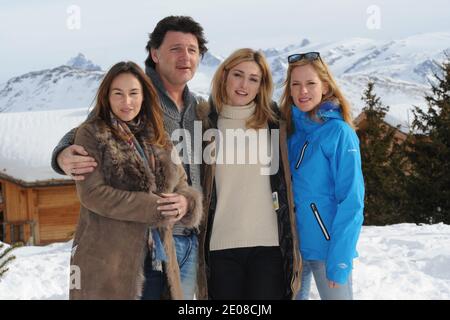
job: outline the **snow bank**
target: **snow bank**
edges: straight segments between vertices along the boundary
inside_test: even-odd
[[[363,300],[368,299],[374,300],[385,299],[392,300],[427,299],[450,299],[450,226],[442,224],[418,226],[411,224],[399,224],[385,227],[363,227],[358,247],[359,257],[355,262],[353,277],[354,289],[354,298]],[[43,247],[25,247],[16,249],[14,253],[17,258],[9,266],[9,270],[4,279],[0,281],[0,299],[68,299],[70,249],[71,241],[64,243],[57,243]],[[318,299],[317,289],[312,284],[313,290],[310,298]]]
[[[17,248],[11,252],[17,258],[7,265],[9,269],[5,275],[0,281],[0,300],[13,299],[68,299],[70,254],[72,241],[64,243],[56,243],[42,247],[33,246]]]

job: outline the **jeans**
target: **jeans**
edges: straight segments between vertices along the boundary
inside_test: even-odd
[[[174,240],[176,249],[177,261],[179,265],[180,271],[181,283],[183,294],[185,300],[193,300],[196,288],[197,282],[198,253],[198,236],[194,232],[189,235],[173,235]]]
[[[159,271],[153,270],[152,265],[152,256],[149,250],[145,258],[144,267],[144,272],[145,280],[142,293],[141,300],[160,300],[163,290],[165,281],[163,272]]]
[[[303,269],[301,279],[301,288],[295,299],[298,300],[308,300],[310,292],[312,276],[314,276],[315,282],[320,296],[322,300],[353,300],[352,278],[352,274],[350,273],[348,281],[344,285],[339,284],[338,288],[328,288],[328,281],[326,277],[326,269],[324,261],[310,260],[303,260]]]

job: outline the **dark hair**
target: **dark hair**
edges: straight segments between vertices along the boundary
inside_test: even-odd
[[[202,57],[208,50],[206,46],[207,41],[204,36],[203,29],[201,25],[190,17],[188,16],[168,16],[158,22],[153,32],[149,34],[149,40],[146,46],[146,49],[148,53],[148,57],[145,61],[145,66],[155,68],[155,63],[152,58],[150,53],[151,48],[158,49],[161,45],[168,31],[174,31],[193,34],[197,38],[200,56]]]
[[[96,103],[93,112],[94,116],[102,119],[112,130],[116,134],[120,137],[120,135],[114,129],[112,125],[110,116],[111,108],[109,100],[110,88],[115,78],[121,74],[128,73],[133,75],[140,83],[142,87],[143,100],[141,109],[138,116],[142,123],[153,126],[154,136],[151,138],[150,143],[163,147],[167,147],[167,142],[165,136],[165,132],[163,122],[163,115],[162,110],[157,92],[152,83],[141,68],[136,63],[129,61],[126,62],[122,61],[111,67],[102,80],[96,95]]]

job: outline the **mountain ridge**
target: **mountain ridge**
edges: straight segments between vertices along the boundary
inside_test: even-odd
[[[364,38],[352,38],[331,42],[315,43],[305,37],[298,43],[279,48],[268,48],[260,49],[265,55],[272,71],[275,87],[273,100],[279,100],[282,90],[282,86],[288,65],[287,56],[297,52],[319,51],[323,60],[327,62],[342,90],[354,107],[354,113],[358,113],[362,107],[361,95],[369,80],[375,82],[375,91],[384,104],[391,105],[390,115],[398,119],[397,123],[406,126],[410,123],[408,105],[425,104],[423,97],[429,90],[429,83],[439,71],[439,64],[444,58],[444,51],[450,52],[450,32],[435,32],[415,35],[395,40],[376,40]],[[60,109],[87,108],[92,104],[100,81],[105,71],[80,53],[65,64],[54,68],[31,72],[9,79],[0,89],[0,112],[11,112]],[[225,59],[208,51],[203,58],[196,75],[188,84],[191,90],[201,95],[207,95],[210,88],[210,82],[217,66]]]

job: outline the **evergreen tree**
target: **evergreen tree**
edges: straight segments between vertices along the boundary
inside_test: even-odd
[[[432,223],[443,222],[450,225],[450,107],[450,58],[447,54],[447,59],[441,65],[442,75],[435,74],[436,82],[432,84],[431,94],[425,97],[428,106],[426,112],[417,107],[413,110],[414,119],[412,124],[413,134],[408,138],[406,151],[411,171],[408,177],[407,190],[409,197],[411,215],[415,223]]]
[[[389,126],[384,120],[386,114],[389,110],[389,107],[383,105],[379,97],[373,92],[374,88],[374,82],[369,82],[366,89],[363,94],[362,99],[365,103],[365,107],[361,110],[365,113],[366,119],[364,125],[360,126],[357,131],[361,144],[361,150],[362,166],[365,182],[365,224],[370,225],[381,225],[404,222],[404,216],[401,209],[404,196],[403,179],[403,158],[401,154],[398,142],[395,137],[396,128]]]
[[[16,256],[10,255],[11,251],[18,247],[22,245],[21,243],[18,243],[9,247],[4,250],[3,251],[4,244],[0,242],[0,280],[9,269],[5,267],[7,266],[6,265],[16,258],[14,257]]]

